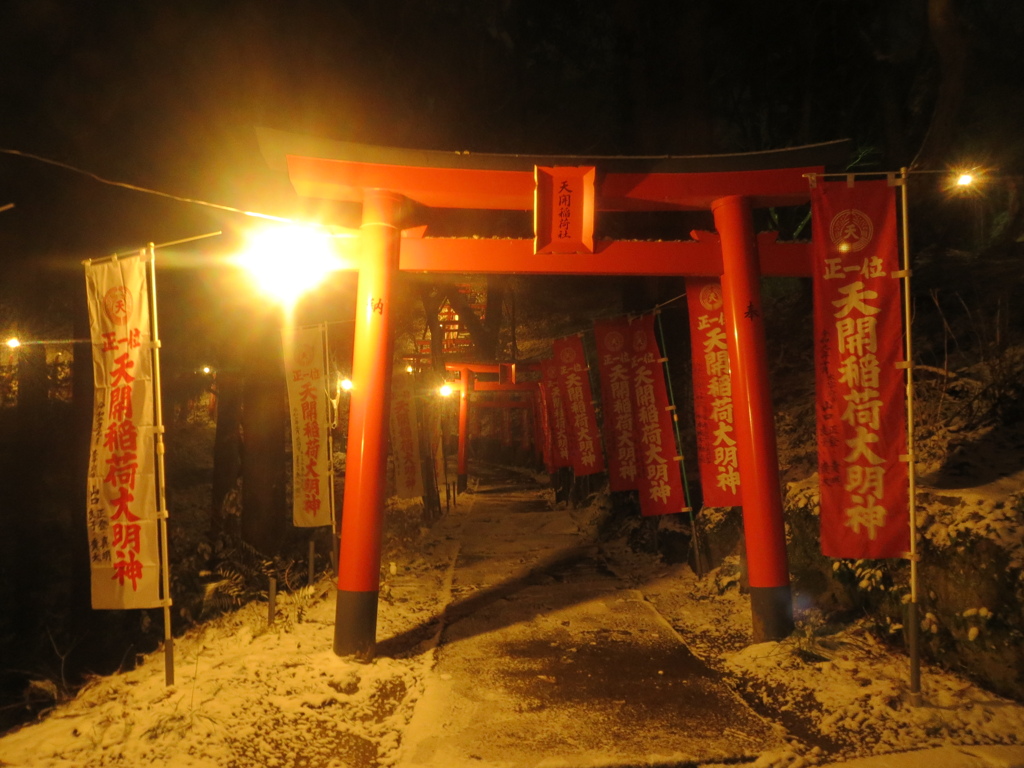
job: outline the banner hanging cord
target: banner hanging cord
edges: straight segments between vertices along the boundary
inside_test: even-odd
[[[653,307],[651,311],[655,311],[660,309],[682,299],[686,297],[686,292],[684,291],[683,293],[676,296],[663,302],[657,304]]]

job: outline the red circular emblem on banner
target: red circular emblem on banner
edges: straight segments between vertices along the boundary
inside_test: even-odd
[[[604,344],[608,351],[613,352],[618,352],[624,347],[625,341],[622,333],[616,330],[614,330],[607,333],[604,338]]]
[[[133,300],[131,292],[125,286],[115,286],[107,291],[103,299],[104,312],[115,325],[126,325],[133,311]]]
[[[713,311],[720,309],[723,305],[723,300],[721,286],[717,284],[709,284],[702,287],[699,293],[699,302],[706,310]]]
[[[314,358],[314,348],[313,344],[305,344],[301,346],[296,355],[296,362],[298,366],[305,367],[312,365]]]
[[[568,364],[575,362],[576,354],[575,350],[571,347],[564,347],[560,353],[560,357],[563,363]]]
[[[862,250],[869,244],[873,236],[873,224],[871,218],[861,211],[856,209],[849,209],[838,212],[833,218],[829,227],[830,240],[840,253],[850,253]]]

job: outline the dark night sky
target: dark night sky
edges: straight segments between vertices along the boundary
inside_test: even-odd
[[[878,0],[687,2],[476,0],[356,2],[72,2],[68,0],[13,0],[5,5],[0,37],[0,146],[49,157],[110,178],[191,198],[286,215],[301,210],[285,179],[266,169],[252,127],[262,125],[313,135],[383,145],[496,152],[587,154],[694,154],[765,149],[851,137],[874,167],[898,167],[912,157],[923,137],[944,76],[927,31],[926,0]],[[240,225],[239,216],[116,188],[20,157],[0,155],[0,205],[15,202],[15,209],[0,213],[0,252],[7,276],[0,303],[16,304],[9,288],[39,263],[77,266],[80,258]],[[1024,4],[1002,0],[953,2],[971,51],[956,152],[978,151],[983,127],[991,162],[1018,163],[1021,151]]]

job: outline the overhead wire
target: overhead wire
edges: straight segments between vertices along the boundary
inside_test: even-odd
[[[286,223],[299,223],[292,219],[259,212],[245,210],[237,207],[174,194],[126,182],[106,178],[95,173],[64,162],[32,153],[10,148],[0,148],[0,154],[4,154],[28,159],[59,168],[87,177],[99,183],[128,190],[161,197],[179,202],[207,207],[248,216]],[[0,211],[13,207],[13,203],[0,208]]]

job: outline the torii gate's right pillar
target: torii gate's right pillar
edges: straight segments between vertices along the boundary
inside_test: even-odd
[[[754,643],[783,639],[793,630],[792,596],[789,577],[776,438],[768,372],[760,286],[760,268],[750,202],[745,197],[729,196],[714,201],[712,209],[721,244],[723,264],[722,286],[733,380],[734,424],[742,486],[742,506]]]

